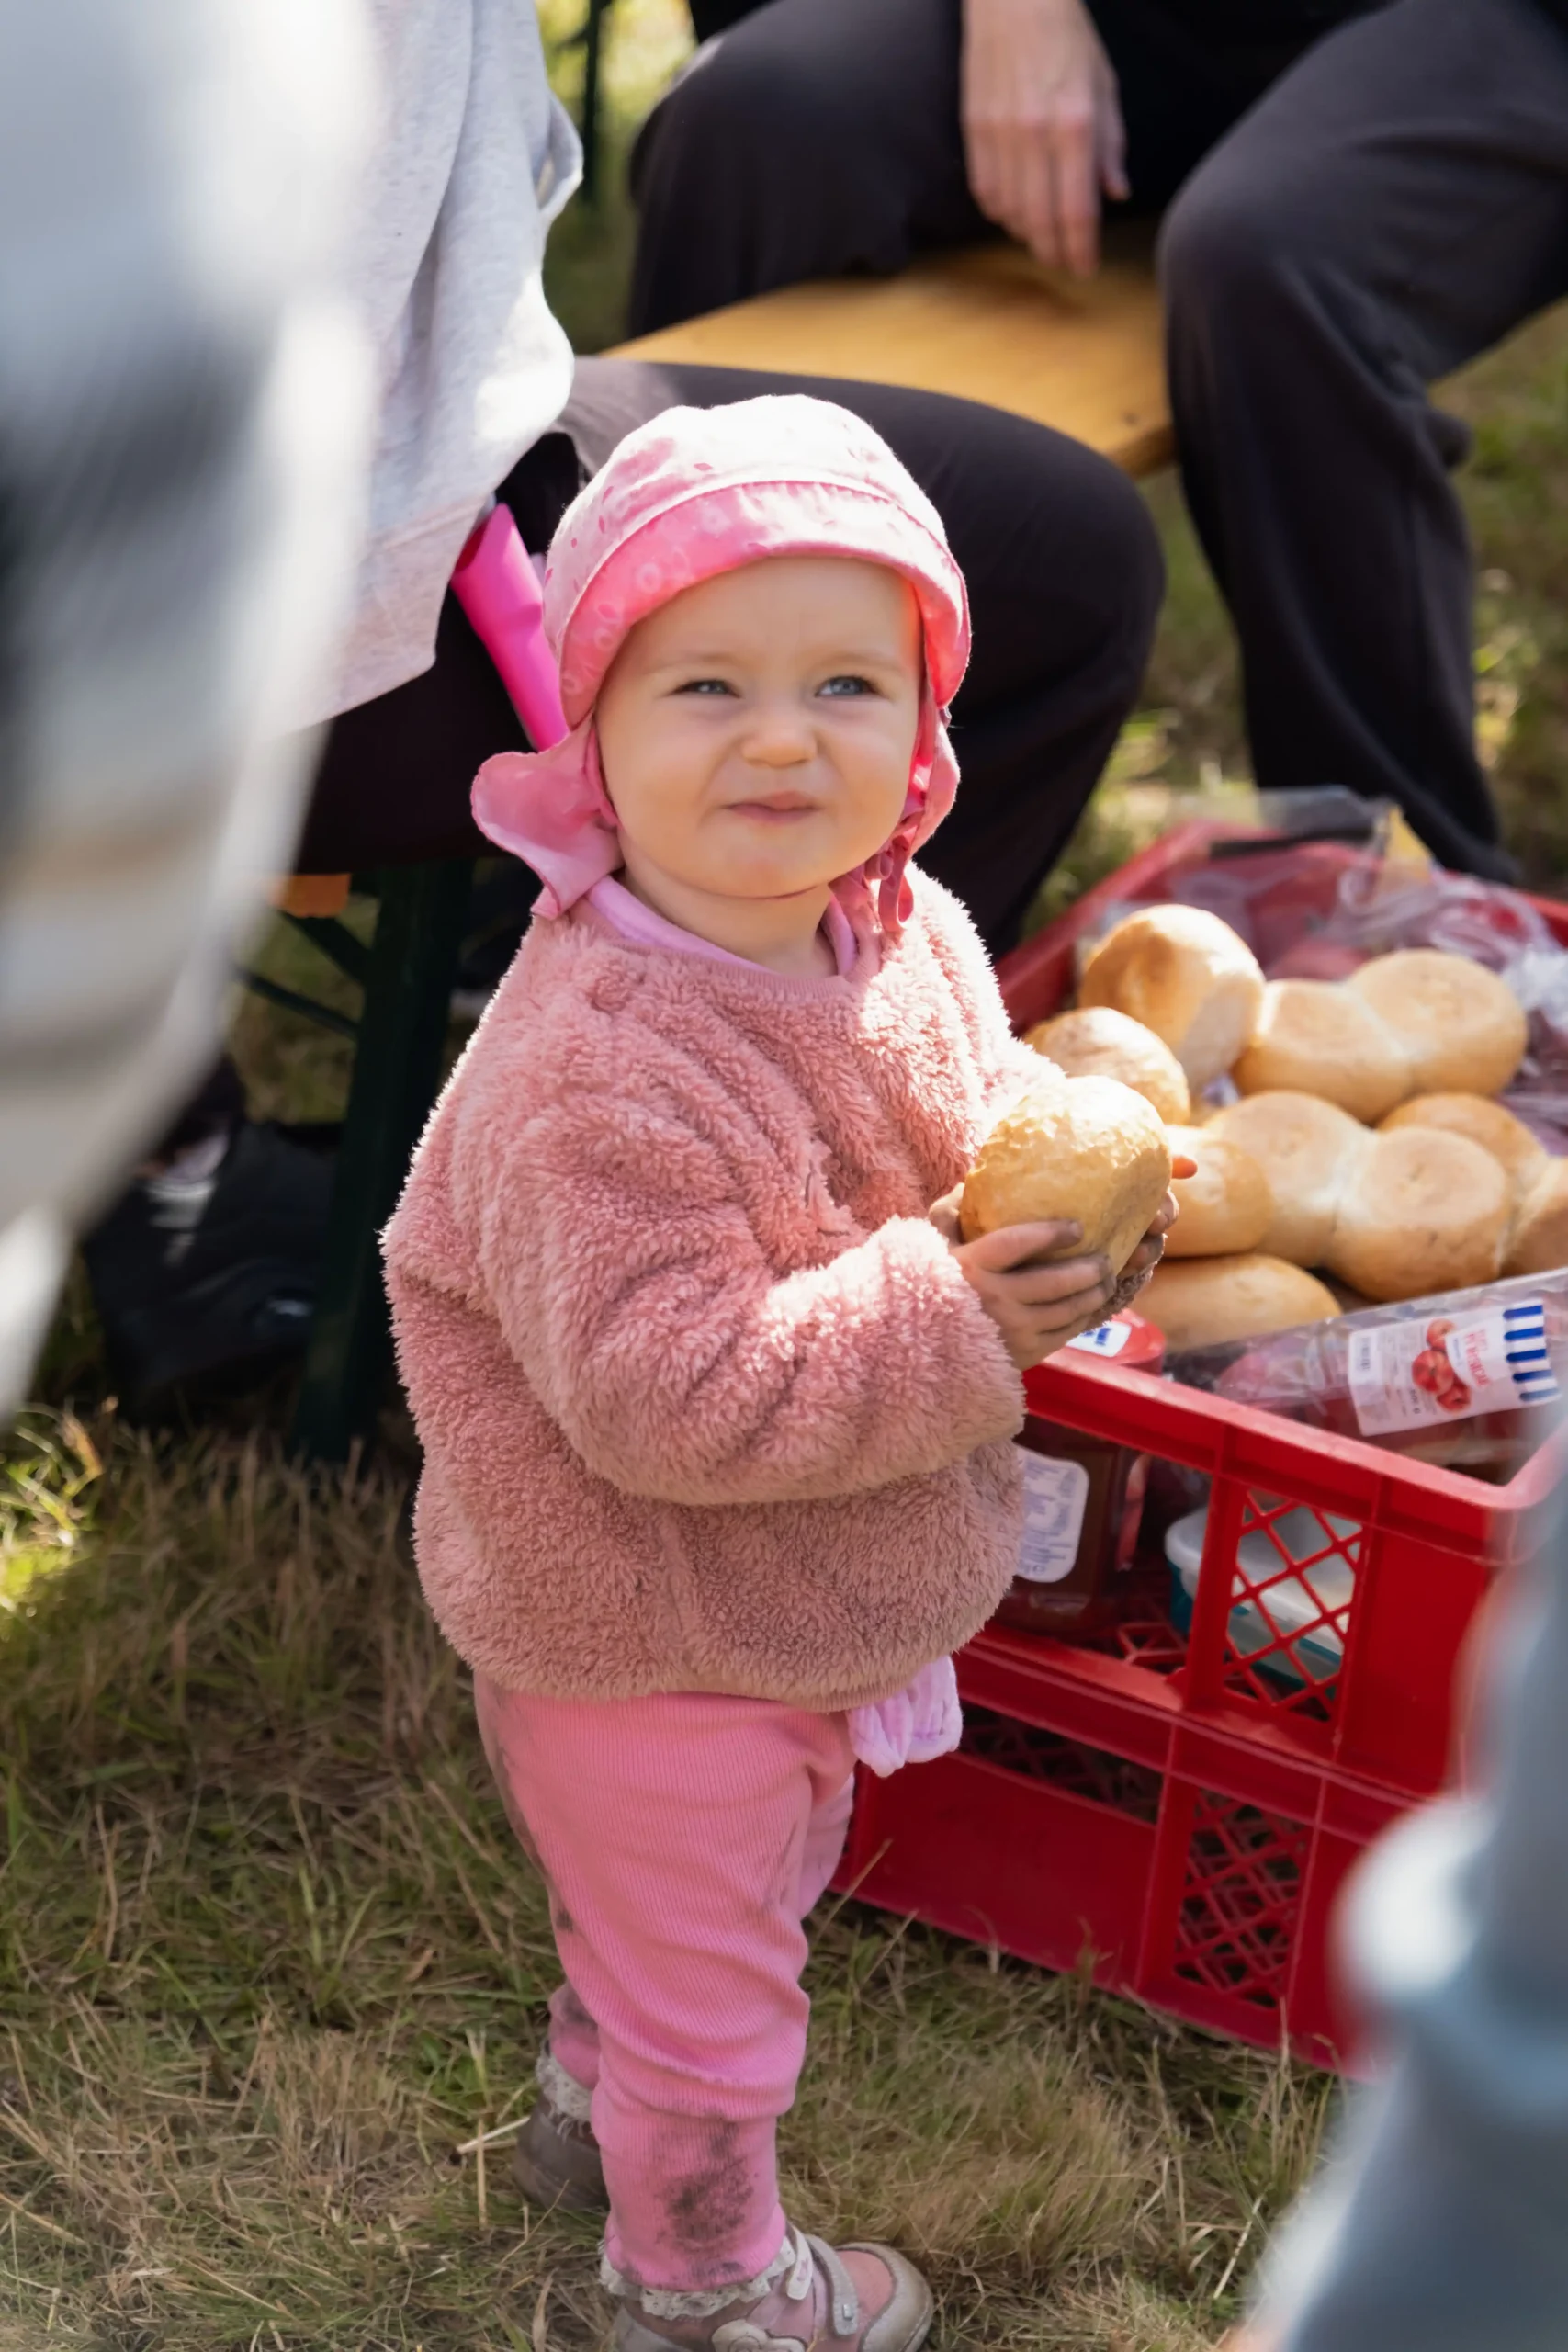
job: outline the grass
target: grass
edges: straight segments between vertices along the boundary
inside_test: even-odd
[[[522,2112],[553,1967],[545,1903],[513,1851],[472,1730],[465,1677],[424,1615],[410,1569],[398,1465],[317,1492],[258,1435],[158,1445],[115,1424],[38,1411],[12,1441],[1,1510],[8,1584],[0,1625],[0,2315],[49,2329],[17,2340],[179,2352],[572,2352],[603,2340],[592,2227],[530,2219],[510,2188],[501,2143],[484,2165],[454,2151]],[[846,1905],[816,1936],[812,2055],[783,2144],[789,2206],[809,2227],[888,2232],[927,2264],[942,2301],[942,2343],[1040,2352],[1199,2352],[1234,2305],[1237,2263],[1312,2158],[1325,2096],[1318,2081],[976,1950]]]
[[[313,1487],[280,1459],[281,1397],[225,1408],[213,1427],[154,1440],[122,1428],[105,1396],[92,1314],[78,1280],[61,1314],[31,1411],[0,1457],[0,2351],[74,2344],[116,2352],[569,2352],[603,2341],[591,2227],[531,2219],[509,2189],[504,2141],[474,2156],[454,2152],[523,2113],[553,1965],[541,1894],[514,1855],[473,1733],[465,1679],[419,1603],[403,1520],[412,1455],[395,1419],[371,1472]],[[812,2227],[887,2232],[928,2266],[942,2301],[937,2344],[1025,2352],[1200,2352],[1220,2335],[1269,2222],[1313,2164],[1328,2092],[1319,2078],[851,1904],[830,1910],[815,1933],[811,2059],[782,2144],[790,2208]],[[1568,875],[1567,315],[1552,313],[1464,375],[1449,396],[1477,431],[1464,491],[1478,548],[1482,736],[1514,844],[1548,886]],[[1247,771],[1227,626],[1168,479],[1149,486],[1172,583],[1142,708],[1051,890],[1057,905],[1160,829],[1179,792],[1240,788]],[[597,213],[575,207],[551,241],[550,291],[584,350],[615,339],[632,231],[618,179],[633,124],[686,46],[680,0],[618,0],[611,19],[605,193]],[[322,1118],[340,1109],[347,1049],[250,998],[236,1003],[233,1041],[259,1114]],[[275,978],[332,990],[310,950],[276,928],[258,953]],[[546,31],[559,44],[580,0],[545,0]]]

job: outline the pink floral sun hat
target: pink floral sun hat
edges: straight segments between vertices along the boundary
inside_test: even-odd
[[[895,936],[909,908],[905,865],[951,808],[958,774],[944,722],[969,656],[969,624],[964,584],[935,509],[882,439],[855,415],[824,400],[771,395],[709,411],[673,407],[627,436],[564,514],[549,550],[544,586],[544,633],[558,662],[561,706],[569,733],[550,749],[495,755],[479,769],[473,790],[474,819],[487,837],[527,862],[544,881],[537,911],[556,917],[622,864],[614,811],[604,787],[594,723],[594,701],[621,645],[638,622],[687,588],[768,556],[816,554],[855,558],[888,566],[911,582],[922,620],[925,685],[905,808],[891,838],[877,855],[833,886],[851,915],[873,911]]]

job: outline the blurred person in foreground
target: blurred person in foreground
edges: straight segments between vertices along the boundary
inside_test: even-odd
[[[282,740],[333,636],[357,531],[368,389],[359,329],[333,289],[371,87],[358,8],[336,0],[54,0],[0,10],[0,1403],[22,1394],[76,1224],[157,1129],[212,1051],[231,939],[296,825],[309,745]]]
[[[1413,1813],[1380,1843],[1352,1886],[1344,1928],[1351,1974],[1393,2053],[1391,2073],[1380,2087],[1354,2094],[1343,2143],[1264,2263],[1252,2325],[1231,2339],[1226,2352],[1560,2352],[1568,2342],[1568,1532],[1561,1510],[1555,1541],[1513,1594],[1483,1621],[1485,1695],[1476,1758],[1479,1792],[1453,1796]]]
[[[1464,425],[1430,404],[1427,389],[1568,290],[1568,0],[691,0],[702,48],[643,130],[631,174],[641,217],[632,325],[639,333],[792,282],[854,271],[897,272],[919,254],[1007,232],[1048,265],[1085,276],[1097,267],[1101,207],[1166,216],[1161,252],[1173,420],[1188,505],[1236,628],[1256,780],[1270,791],[1337,784],[1396,803],[1443,864],[1498,879],[1514,873],[1473,740],[1472,575],[1465,521],[1450,477],[1471,446]]]
[[[507,693],[446,583],[468,537],[495,495],[513,510],[527,548],[543,551],[567,505],[627,433],[671,405],[717,407],[768,391],[824,391],[886,438],[942,516],[971,591],[976,653],[953,712],[966,795],[931,851],[931,870],[963,899],[993,950],[1008,945],[1099,777],[1140,684],[1163,585],[1158,545],[1138,496],[1113,467],[1065,436],[984,406],[882,386],[592,358],[577,364],[542,290],[544,238],[578,178],[578,141],[550,89],[531,0],[369,0],[386,96],[381,128],[363,187],[350,287],[377,349],[380,410],[367,537],[352,624],[337,669],[312,715],[331,720],[295,867],[324,875],[488,854],[468,807],[472,777],[485,758],[524,743]],[[331,1164],[288,1132],[250,1120],[237,1076],[221,1067],[88,1244],[88,1262],[121,1398],[152,1411],[186,1383],[268,1371],[303,1344],[320,1270]]]

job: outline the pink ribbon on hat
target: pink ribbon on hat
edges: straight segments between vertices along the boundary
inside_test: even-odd
[[[527,861],[546,881],[537,904],[545,915],[557,915],[620,865],[614,811],[604,792],[592,718],[569,731],[561,704],[558,666],[544,635],[541,585],[509,509],[495,503],[467,542],[453,576],[453,590],[490,656],[536,751],[531,754],[499,754],[482,766],[473,786],[473,811],[481,830]]]
[[[969,628],[965,590],[937,512],[881,438],[836,403],[778,394],[709,411],[672,408],[626,437],[563,516],[551,547],[542,594],[510,514],[497,507],[468,543],[453,587],[501,673],[536,751],[496,754],[479,768],[471,802],[479,830],[541,876],[540,914],[557,917],[622,864],[615,815],[604,788],[593,718],[595,697],[621,644],[638,622],[687,587],[771,555],[830,554],[883,563],[910,580],[920,611],[926,682],[905,808],[887,843],[833,888],[852,917],[873,914],[896,937],[910,909],[906,865],[951,808],[958,777],[945,719],[968,659]]]

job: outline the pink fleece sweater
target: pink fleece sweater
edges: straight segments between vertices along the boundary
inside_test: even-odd
[[[415,1532],[423,1584],[443,1630],[473,1668],[505,1688],[585,1699],[705,1689],[830,1711],[881,1700],[979,1627],[1004,1591],[1015,1564],[1021,1508],[1011,1436],[1021,1419],[1021,1382],[925,1210],[962,1176],[998,1111],[1035,1066],[1011,1035],[983,949],[957,902],[917,876],[915,910],[898,943],[872,933],[847,977],[799,979],[618,937],[592,911],[536,923],[433,1116],[385,1243],[400,1361],[425,1452]]]

